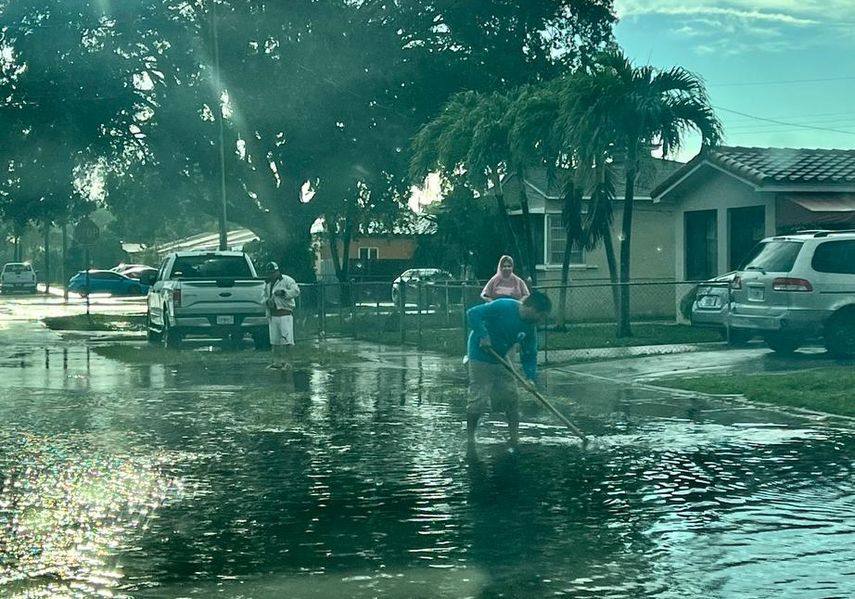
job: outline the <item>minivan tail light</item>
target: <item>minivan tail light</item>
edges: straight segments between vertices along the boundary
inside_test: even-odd
[[[174,307],[181,307],[181,290],[179,289],[175,289],[172,291],[172,295],[173,303]]]
[[[740,276],[736,276],[731,280],[730,287],[732,289],[741,289],[742,287],[742,280]]]
[[[772,288],[776,291],[808,292],[814,290],[811,284],[808,280],[800,278],[780,277],[773,280]]]

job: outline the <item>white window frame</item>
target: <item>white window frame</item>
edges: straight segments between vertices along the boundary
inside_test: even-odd
[[[358,258],[360,261],[364,261],[379,260],[379,247],[373,246],[359,246],[358,249]],[[363,250],[366,250],[366,256],[363,256]]]
[[[561,223],[562,214],[556,213],[546,213],[544,220],[544,232],[543,263],[545,267],[561,267],[563,258],[557,262],[551,261],[552,255],[551,247],[552,241],[550,232],[552,229],[551,223],[553,219],[557,219],[562,230],[565,229]],[[586,266],[584,249],[571,252],[571,266]],[[562,254],[563,252],[563,239],[562,241]],[[574,255],[578,257],[574,261]]]

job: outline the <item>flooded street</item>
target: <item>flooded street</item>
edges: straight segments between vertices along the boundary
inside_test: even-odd
[[[855,593],[855,502],[852,476],[855,441],[853,429],[824,421],[660,390],[610,377],[608,364],[548,371],[547,394],[593,440],[586,450],[532,401],[523,401],[520,448],[508,453],[501,417],[481,428],[476,452],[467,452],[465,437],[465,375],[460,360],[359,344],[359,363],[281,373],[264,370],[265,357],[248,349],[213,367],[124,364],[98,356],[84,338],[54,334],[35,322],[38,317],[70,311],[54,300],[3,297],[0,306],[0,596],[15,598],[72,597],[178,598],[426,597],[757,598],[852,597]]]

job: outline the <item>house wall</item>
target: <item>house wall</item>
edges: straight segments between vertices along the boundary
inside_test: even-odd
[[[729,230],[730,232],[729,209],[756,206],[765,206],[765,236],[776,235],[776,205],[774,193],[756,191],[752,185],[713,167],[707,166],[703,174],[698,174],[695,184],[687,184],[665,197],[660,203],[673,205],[674,270],[677,281],[684,281],[686,273],[685,213],[691,211],[716,210],[717,260],[717,275],[723,274],[729,270],[730,257]],[[684,321],[679,310],[680,300],[693,289],[694,285],[690,283],[682,283],[676,287],[675,297],[678,320]]]
[[[671,319],[675,317],[674,254],[673,205],[653,204],[651,200],[638,200],[634,203],[630,270],[633,284],[631,292],[631,311],[633,319]],[[571,321],[608,321],[615,318],[610,277],[605,251],[602,246],[584,253],[584,264],[571,264],[570,278],[573,286],[568,297],[568,316]],[[546,288],[556,302],[560,288],[561,264],[546,264],[539,268],[539,286]],[[615,202],[613,237],[616,259],[619,265],[619,238],[623,217],[622,202]],[[549,204],[550,213],[560,213],[560,208],[557,202]]]
[[[675,273],[678,280],[685,279],[685,213],[689,211],[710,210],[717,210],[717,275],[723,274],[729,270],[730,257],[729,236],[729,209],[756,206],[765,206],[765,235],[770,236],[776,234],[776,211],[775,194],[755,191],[752,186],[730,175],[715,170],[706,176],[702,183],[684,191],[680,195],[662,202],[675,204],[673,223],[675,246]]]
[[[350,244],[350,257],[353,259],[358,258],[360,247],[373,247],[378,248],[378,260],[408,260],[412,258],[416,248],[416,241],[412,238],[372,238],[364,237],[358,239],[352,240]],[[331,258],[329,244],[325,242],[320,245],[320,258],[323,260]]]

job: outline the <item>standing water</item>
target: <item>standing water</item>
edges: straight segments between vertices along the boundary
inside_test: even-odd
[[[53,341],[49,344],[7,349],[0,364],[0,597],[262,598],[341,597],[585,597],[598,598],[775,597],[850,597],[855,595],[855,504],[851,474],[855,440],[851,430],[836,430],[770,412],[740,409],[724,404],[550,375],[551,396],[572,396],[578,406],[558,405],[595,438],[587,450],[532,403],[525,404],[519,449],[508,452],[501,418],[484,424],[475,451],[466,451],[464,373],[454,360],[391,353],[353,365],[273,373],[235,353],[232,367],[131,366],[101,358],[78,343]]]

